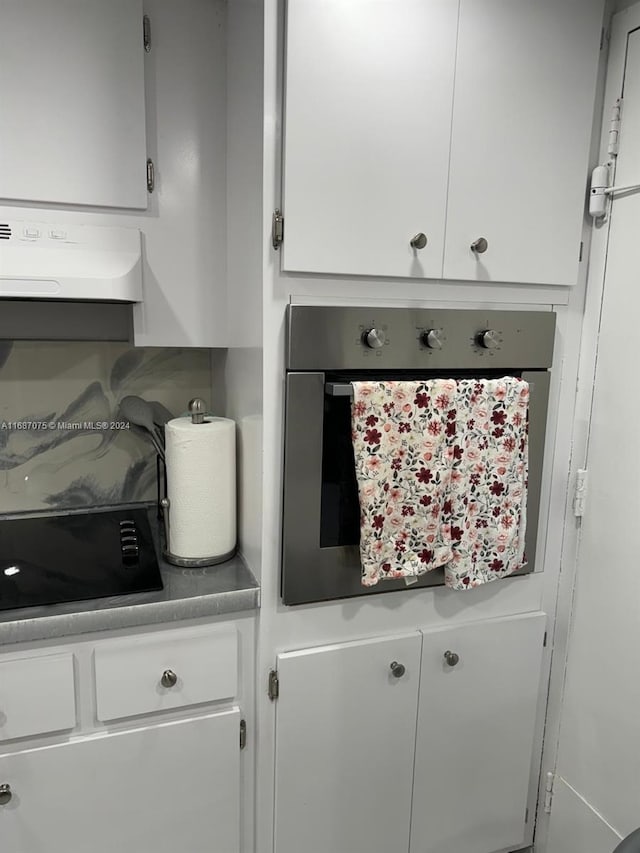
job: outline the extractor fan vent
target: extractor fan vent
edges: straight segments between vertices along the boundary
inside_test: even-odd
[[[11,228],[8,224],[4,224],[0,223],[0,240],[6,239],[6,240],[10,239],[12,233]]]

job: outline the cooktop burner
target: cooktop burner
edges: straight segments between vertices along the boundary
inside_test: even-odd
[[[146,509],[122,510],[68,515],[0,520],[0,610],[66,602],[158,590],[163,588]]]

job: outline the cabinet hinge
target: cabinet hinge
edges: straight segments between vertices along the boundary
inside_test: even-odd
[[[153,193],[155,186],[155,168],[153,160],[148,157],[146,165],[146,171],[147,189],[149,193]]]
[[[583,256],[584,242],[582,241],[580,242],[579,253],[579,262],[582,262],[583,258]]]
[[[151,51],[151,24],[149,15],[143,15],[143,41],[144,49],[147,53]]]
[[[242,719],[240,721],[240,732],[239,741],[240,749],[242,750],[246,747],[247,737],[247,729],[246,720]]]
[[[543,643],[543,647],[546,647],[547,645],[547,631],[544,632]]]
[[[268,695],[271,701],[276,700],[279,696],[279,678],[278,674],[276,670],[272,670],[269,672],[268,685]]]
[[[607,151],[610,156],[617,157],[619,150],[619,141],[621,124],[622,98],[618,98],[613,106],[609,123],[608,146]]]
[[[544,811],[546,814],[550,814],[552,809],[554,775],[551,771],[546,774],[544,805]]]
[[[528,823],[529,817],[529,808],[527,807],[525,811],[525,824]]]
[[[576,474],[575,488],[573,505],[574,517],[583,517],[585,510],[585,506],[587,494],[587,477],[588,473],[587,469],[579,469]]]
[[[284,237],[284,219],[280,210],[276,209],[273,214],[272,223],[272,244],[274,249],[277,251],[282,244]]]

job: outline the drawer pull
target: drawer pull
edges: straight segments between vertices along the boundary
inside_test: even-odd
[[[459,661],[459,656],[457,653],[447,650],[444,654],[444,658],[448,666],[452,667],[456,665]]]
[[[424,233],[420,232],[413,237],[410,241],[410,245],[413,249],[420,250],[426,247],[428,241],[426,236]]]
[[[401,678],[405,674],[406,670],[405,666],[397,661],[393,661],[390,665],[390,669],[392,674],[395,678]]]
[[[10,785],[5,783],[6,784],[0,784],[0,805],[4,806],[10,802],[12,798],[12,793]]]
[[[488,242],[486,238],[480,237],[473,242],[470,247],[473,252],[477,254],[481,254],[487,251],[488,247]]]
[[[163,687],[170,688],[176,685],[178,679],[176,674],[172,670],[168,669],[163,672],[161,679],[161,683]]]

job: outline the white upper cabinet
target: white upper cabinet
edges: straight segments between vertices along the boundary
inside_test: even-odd
[[[283,209],[285,220],[282,266],[285,271],[573,285],[577,278],[603,6],[601,0],[289,0],[287,11],[284,116]],[[422,233],[428,239],[424,248],[411,248],[411,239]]]
[[[287,7],[285,110],[284,208],[286,237],[283,246],[283,268],[287,270],[370,275],[434,277],[441,276],[458,5],[456,0],[289,0]],[[428,239],[424,249],[412,249],[409,241],[421,233]]]
[[[0,199],[126,208],[147,207],[144,81],[144,51],[142,35],[142,0],[0,0],[0,76],[2,88],[0,115]]]
[[[577,278],[602,15],[602,0],[461,0],[451,147],[444,278],[565,285],[575,285]],[[483,237],[489,245],[484,253],[473,252],[470,244]]]

